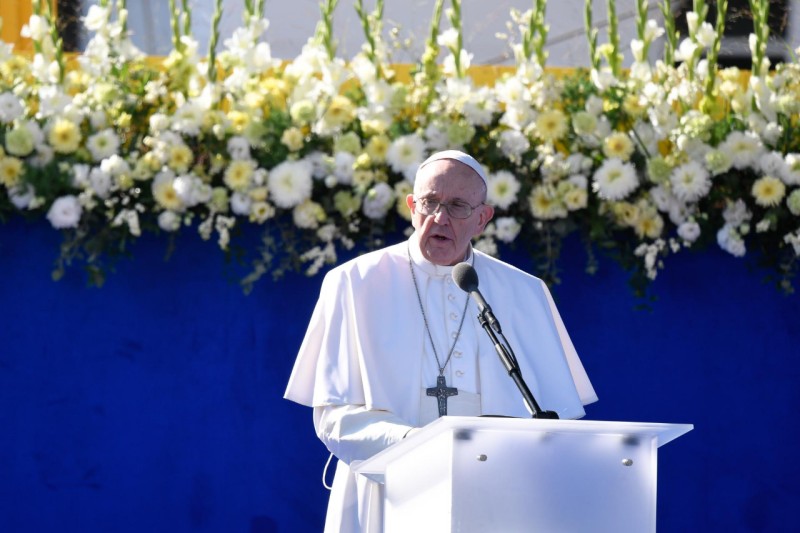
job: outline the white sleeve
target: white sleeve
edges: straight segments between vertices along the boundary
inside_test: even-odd
[[[400,441],[414,428],[395,415],[387,411],[371,410],[362,405],[314,406],[313,415],[316,434],[329,450],[340,460],[348,464],[366,459]]]

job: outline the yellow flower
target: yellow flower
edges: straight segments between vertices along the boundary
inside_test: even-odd
[[[250,121],[250,115],[244,112],[236,110],[228,112],[227,117],[230,122],[231,128],[237,133],[241,133],[246,128]]]
[[[623,161],[628,161],[634,150],[634,145],[627,134],[620,132],[614,132],[605,139],[603,147],[603,152],[606,157],[611,158],[615,157],[620,159]]]
[[[642,104],[640,99],[638,95],[634,94],[629,94],[625,99],[623,103],[623,109],[631,116],[635,118],[641,117],[644,114],[645,108]]]
[[[640,217],[640,211],[637,206],[628,202],[618,202],[613,205],[613,211],[618,220],[627,226],[634,226]]]
[[[367,187],[373,183],[374,179],[374,172],[370,170],[355,170],[353,174],[353,183],[356,187],[360,187],[366,190]]]
[[[771,176],[764,176],[756,181],[753,185],[751,191],[757,204],[764,207],[773,207],[778,205],[785,195],[785,186],[781,180]]]
[[[397,214],[409,222],[411,219],[411,214],[406,202],[407,194],[412,194],[413,190],[412,185],[408,182],[404,180],[395,184],[394,189],[396,201],[395,207]]]
[[[0,159],[0,182],[8,188],[15,186],[18,182],[19,178],[22,173],[22,161],[14,157],[5,157]]]
[[[545,141],[553,142],[563,137],[567,131],[567,123],[566,118],[563,112],[557,109],[543,112],[538,117],[536,121],[536,134]]]
[[[261,202],[266,201],[268,194],[268,189],[265,187],[256,187],[249,191],[249,195],[252,200],[257,202]]]
[[[56,152],[66,154],[75,152],[79,146],[82,138],[78,125],[67,119],[60,118],[55,121],[50,130],[48,137],[48,141]]]
[[[573,187],[564,194],[563,199],[564,203],[569,211],[573,211],[587,207],[588,199],[588,194],[586,190],[580,187]]]
[[[377,135],[370,138],[365,149],[366,152],[374,164],[375,163],[381,163],[385,161],[387,152],[390,145],[390,141],[388,137],[384,135]]]
[[[323,117],[324,122],[333,127],[343,126],[351,122],[355,116],[355,109],[350,99],[344,96],[336,95],[332,100],[328,108]]]
[[[246,91],[243,101],[245,106],[253,110],[257,110],[262,108],[266,102],[266,96],[258,91]]]
[[[563,218],[567,216],[567,210],[556,194],[552,187],[548,186],[537,186],[531,192],[529,199],[529,206],[534,218],[547,220],[550,219]]]
[[[250,222],[262,223],[271,218],[275,215],[275,208],[266,202],[253,202],[250,211]]]
[[[648,216],[641,216],[636,222],[634,229],[639,237],[646,237],[650,239],[656,239],[661,235],[664,223],[662,217],[657,213],[649,213]]]
[[[173,186],[172,180],[164,180],[153,184],[153,195],[158,204],[166,209],[174,211],[180,210],[182,207],[182,203],[178,195]]]
[[[25,156],[31,153],[34,148],[34,140],[32,135],[26,127],[16,127],[6,133],[5,143],[8,152],[14,155],[21,156]]]
[[[231,189],[235,191],[241,191],[247,189],[250,184],[254,171],[254,162],[247,160],[239,160],[231,162],[225,172],[223,179],[224,183]]]
[[[281,143],[285,145],[290,151],[298,151],[303,147],[304,141],[304,135],[301,129],[293,127],[284,131],[281,137]]]
[[[169,147],[167,166],[178,173],[186,172],[190,166],[193,160],[193,152],[185,145],[181,144],[177,144]]]

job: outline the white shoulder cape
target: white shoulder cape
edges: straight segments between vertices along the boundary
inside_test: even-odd
[[[285,398],[312,407],[331,405],[364,405],[371,409],[390,411],[413,425],[418,423],[421,357],[409,347],[419,344],[408,341],[425,333],[409,271],[406,246],[404,242],[360,257],[332,269],[324,278],[319,299],[312,316],[285,393]],[[581,418],[584,414],[583,405],[598,400],[546,286],[541,280],[476,250],[474,266],[480,281],[480,291],[490,304],[519,362],[523,378],[543,409],[556,411],[561,418]],[[479,349],[479,367],[482,414],[529,417],[520,392],[503,367],[488,336],[482,334]],[[478,307],[470,300],[467,319],[477,321]]]

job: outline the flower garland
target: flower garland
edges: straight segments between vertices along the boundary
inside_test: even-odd
[[[405,78],[392,63],[383,28],[383,0],[369,13],[360,0],[354,3],[366,37],[362,51],[348,61],[337,56],[332,26],[337,0],[324,0],[319,27],[295,59],[284,64],[271,56],[263,0],[245,1],[243,24],[219,46],[218,24],[224,4],[216,0],[209,51],[204,58],[189,30],[191,15],[187,0],[171,0],[173,50],[160,62],[143,56],[130,41],[125,0],[103,0],[90,8],[83,24],[93,35],[84,53],[70,60],[63,53],[47,3],[33,2],[33,15],[21,34],[34,42],[33,56],[13,55],[11,46],[0,41],[0,221],[13,216],[44,217],[65,236],[54,274],[57,279],[73,261],[86,266],[92,282],[101,284],[109,264],[145,231],[173,234],[190,227],[228,252],[236,246],[236,233],[247,226],[261,227],[263,236],[243,285],[246,291],[262,276],[297,269],[312,275],[336,261],[343,250],[381,246],[385,235],[406,224],[405,196],[411,191],[416,167],[433,151],[455,147],[473,154],[489,171],[488,201],[497,207],[496,218],[474,245],[491,254],[513,244],[532,251],[540,277],[557,282],[559,248],[568,234],[579,233],[589,255],[588,270],[596,269],[595,251],[608,253],[630,272],[633,288],[641,295],[670,255],[715,244],[735,257],[755,257],[782,290],[791,293],[800,255],[800,65],[796,60],[771,68],[766,55],[768,0],[750,0],[756,26],[750,40],[754,68],[751,74],[716,66],[728,2],[718,1],[716,23],[706,22],[708,7],[700,0],[686,16],[688,34],[680,43],[668,0],[662,2],[663,27],[648,17],[647,1],[637,0],[637,38],[630,43],[634,61],[629,70],[622,70],[615,1],[608,0],[609,36],[599,45],[590,0],[584,4],[591,68],[557,76],[545,69],[545,0],[524,13],[512,11],[508,39],[517,64],[488,85],[477,85],[469,75],[472,55],[463,47],[460,0],[437,0],[424,53]],[[651,44],[664,38],[665,58],[651,62]]]

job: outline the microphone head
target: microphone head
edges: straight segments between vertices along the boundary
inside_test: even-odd
[[[468,262],[462,262],[454,266],[452,273],[452,277],[457,286],[466,292],[477,291],[479,283],[477,272]]]

